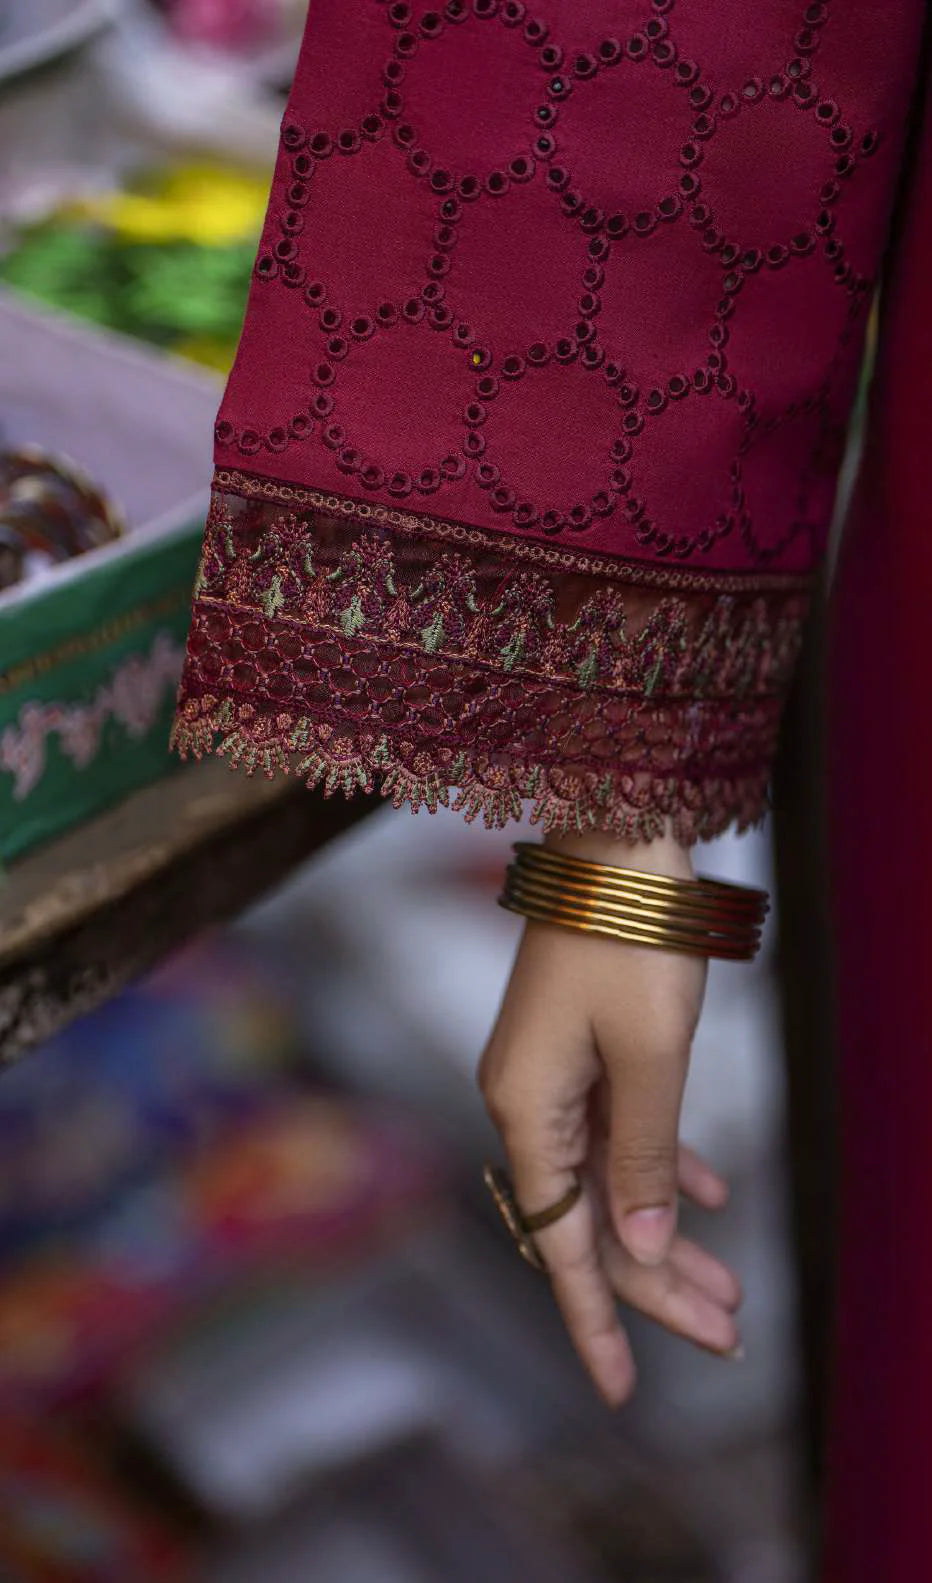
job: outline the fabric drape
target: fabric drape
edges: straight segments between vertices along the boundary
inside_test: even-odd
[[[827,1532],[826,1583],[909,1583],[932,1570],[932,1264],[930,1260],[932,1069],[932,834],[932,738],[929,733],[929,663],[922,636],[932,600],[932,515],[926,469],[932,396],[932,120],[927,104],[917,155],[903,198],[891,268],[884,285],[884,310],[863,467],[853,508],[846,528],[833,589],[830,688],[830,815],[837,964],[842,1126],[842,1213]]]
[[[216,475],[174,739],[182,752],[219,749],[249,769],[294,771],[328,791],[373,787],[413,807],[447,802],[498,825],[528,809],[548,829],[599,827],[634,839],[655,835],[668,817],[684,842],[756,820],[763,809],[780,714],[828,521],[913,88],[921,0],[880,7],[874,1],[722,0],[552,0],[539,11],[515,0],[449,0],[443,7],[397,0],[314,0],[290,100],[243,335],[216,427]]]

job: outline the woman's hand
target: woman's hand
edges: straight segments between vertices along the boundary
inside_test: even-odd
[[[548,1265],[555,1294],[576,1347],[604,1399],[616,1406],[633,1390],[636,1370],[616,1306],[619,1298],[693,1342],[724,1355],[735,1355],[740,1343],[733,1313],[742,1299],[738,1282],[726,1267],[676,1231],[679,1191],[710,1210],[724,1204],[728,1187],[706,1164],[678,1143],[679,1118],[692,1041],[705,992],[706,960],[529,920],[522,937],[499,1013],[480,1063],[479,1080],[487,1107],[504,1140],[518,1204],[529,1215],[560,1199],[578,1171],[585,1190],[573,1210],[534,1238]],[[670,837],[637,847],[591,832],[576,838],[545,837],[547,845],[582,857],[691,878],[690,855]]]

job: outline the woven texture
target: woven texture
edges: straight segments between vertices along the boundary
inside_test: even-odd
[[[462,809],[501,823],[528,798],[546,826],[596,825],[643,837],[671,815],[685,841],[759,815],[811,575],[823,550],[913,89],[920,4],[716,0],[555,0],[538,14],[514,0],[451,0],[444,8],[369,0],[315,0],[290,102],[242,340],[217,424],[217,480],[176,731],[178,746],[200,752],[219,742],[247,767],[295,768],[329,789],[378,783],[396,799],[435,806],[456,784]]]

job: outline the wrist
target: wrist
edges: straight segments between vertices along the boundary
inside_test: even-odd
[[[569,835],[547,832],[542,839],[542,844],[549,849],[571,856],[630,869],[684,879],[694,878],[691,849],[682,845],[674,836],[668,819],[663,832],[651,841],[632,842],[595,830]]]

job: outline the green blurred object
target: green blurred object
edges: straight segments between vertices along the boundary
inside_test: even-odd
[[[131,528],[123,540],[0,593],[0,862],[14,860],[176,768],[167,743],[209,487],[212,431],[220,383],[178,360],[185,356],[223,374],[235,354],[267,193],[267,177],[223,166],[185,164],[141,174],[126,188],[82,196],[22,232],[0,262],[0,307],[0,415],[8,444],[38,443],[75,458],[123,506]]]
[[[54,219],[25,234],[14,251],[0,261],[0,278],[17,290],[93,322],[167,348],[183,350],[181,343],[195,337],[208,337],[227,346],[232,357],[242,320],[255,248],[253,240],[206,246],[178,240],[155,244],[132,242],[83,221]]]
[[[24,229],[0,265],[0,279],[25,294],[100,325],[194,358],[224,372],[232,361],[242,321],[254,257],[267,200],[268,175],[219,164],[188,163],[139,172],[126,187],[76,198],[41,222]]]
[[[90,476],[106,481],[108,497],[123,509],[127,533],[0,592],[0,862],[8,862],[95,816],[139,787],[163,778],[176,767],[167,747],[210,480],[210,441],[220,386],[208,373],[141,343],[25,302],[24,297],[0,289],[0,411],[11,447],[34,441],[49,451],[80,458]]]

